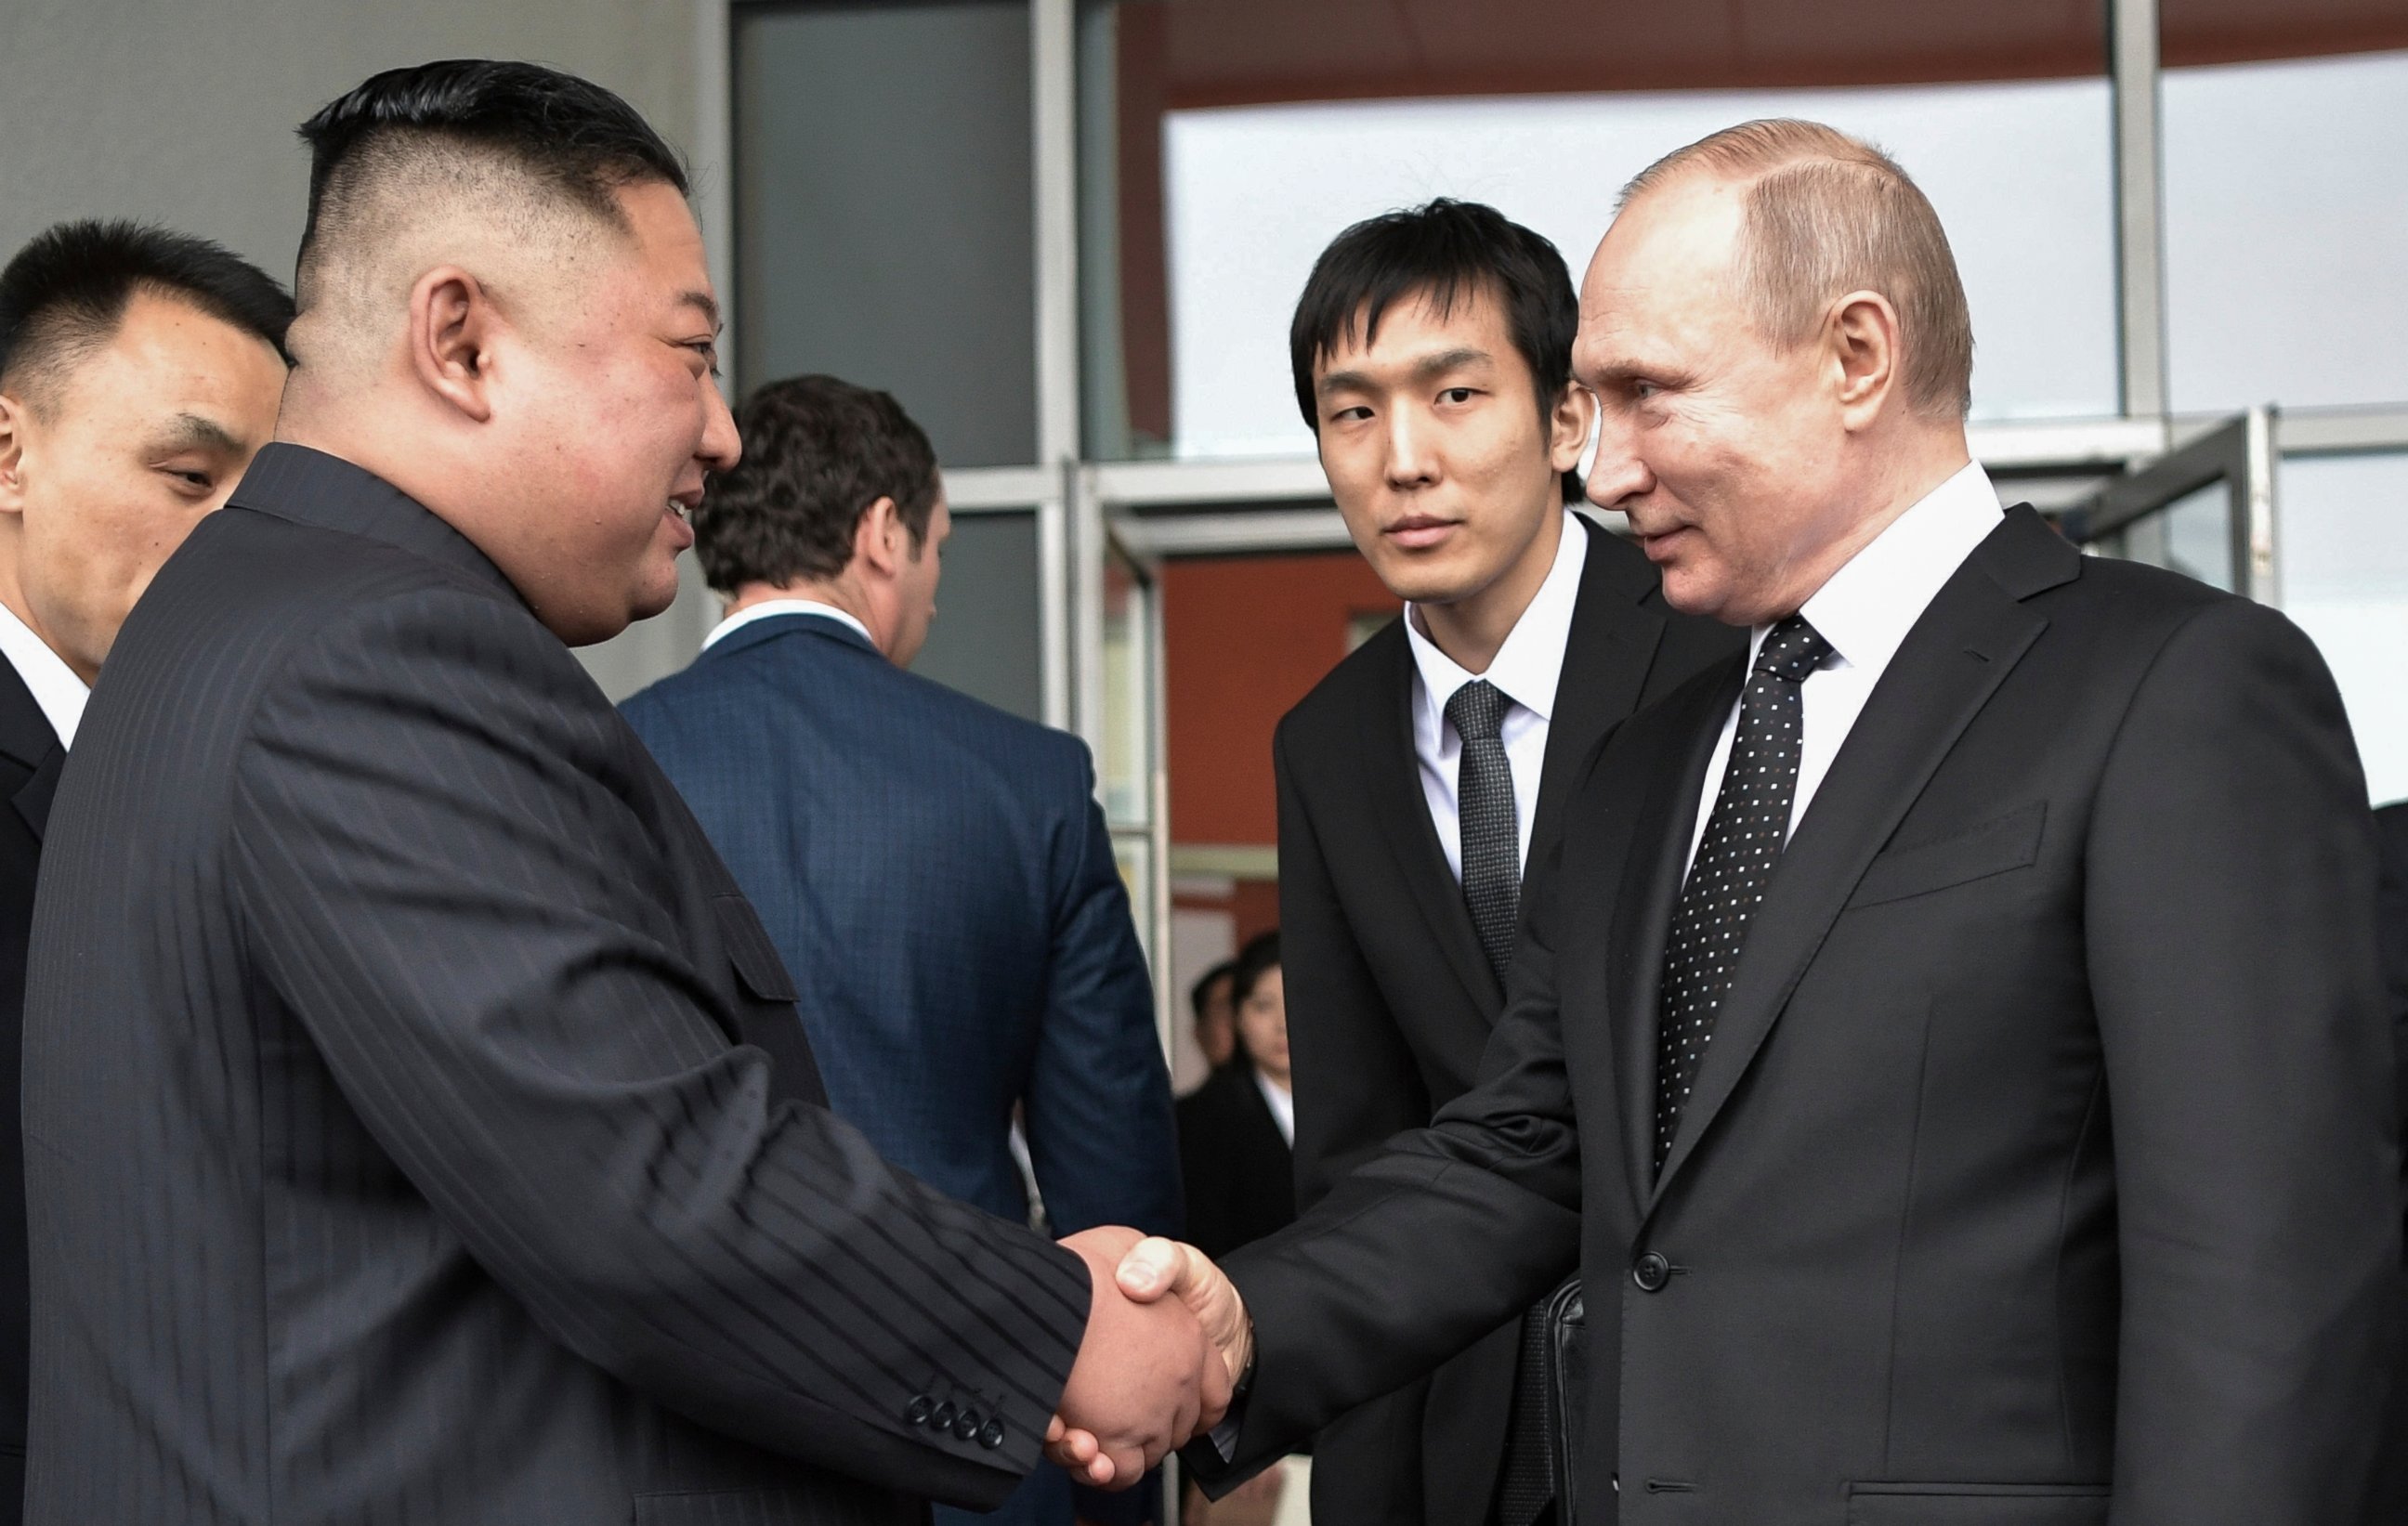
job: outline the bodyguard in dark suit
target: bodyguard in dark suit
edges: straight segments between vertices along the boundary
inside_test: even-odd
[[[59,224],[35,238],[0,271],[0,795],[11,808],[0,808],[0,1524],[20,1520],[23,1490],[28,1342],[22,1152],[18,1120],[22,1001],[36,880],[49,809],[96,674],[132,603],[200,516],[219,506],[274,428],[292,302],[270,278],[215,245],[152,228],[85,221]]]
[[[1554,863],[1535,877],[1525,939],[1480,1087],[1354,1175],[1289,1233],[1231,1259],[1229,1279],[1149,1241],[1122,1281],[1170,1278],[1253,1379],[1231,1445],[1191,1448],[1199,1468],[1242,1470],[1337,1410],[1446,1356],[1538,1292],[1577,1247],[1589,1290],[1580,1521],[2212,1526],[2359,1519],[2397,1345],[2401,1271],[2396,1102],[2372,929],[2373,846],[2355,750],[2331,678],[2305,636],[2273,612],[2149,567],[2084,557],[2027,508],[2004,512],[1964,445],[1971,326],[1938,220],[1895,164],[1829,128],[1777,121],[1730,129],[1641,176],[1588,271],[1576,369],[1604,401],[1593,492],[1627,509],[1675,606],[1752,628],[1754,646],[1620,727],[1577,779]]]
[[[716,310],[675,158],[616,96],[549,69],[465,60],[378,76],[305,128],[315,159],[280,438],[162,571],[111,651],[50,819],[25,999],[25,1133],[34,1330],[28,1519],[45,1526],[147,1522],[897,1522],[925,1519],[924,1496],[992,1504],[1030,1467],[1054,1411],[1106,1421],[1106,1453],[1135,1465],[1218,1408],[1225,1370],[1204,1362],[1195,1322],[1152,1324],[1097,1278],[1111,1236],[1068,1251],[896,1171],[827,1108],[776,948],[673,789],[566,650],[666,606],[706,473],[737,458],[734,426],[710,378]]]
[[[1059,1234],[1112,1223],[1173,1234],[1182,1220],[1169,1089],[1146,969],[1082,742],[906,672],[933,619],[950,514],[926,437],[888,394],[808,376],[758,388],[737,414],[746,457],[716,479],[695,515],[696,556],[731,609],[691,667],[629,700],[623,710],[708,833],[781,952],[832,1105],[896,1165],[999,1217],[1025,1219],[1029,1205],[1010,1137],[1018,1109],[1049,1225]],[[1002,1519],[1068,1524],[1073,1508],[1068,1480],[1047,1468],[1017,1491]]]
[[[1443,201],[1357,223],[1323,252],[1298,303],[1291,340],[1297,396],[1355,544],[1409,611],[1349,656],[1282,721],[1274,749],[1281,814],[1281,899],[1294,1002],[1298,1196],[1309,1206],[1392,1134],[1418,1127],[1470,1087],[1498,1013],[1523,864],[1542,863],[1556,838],[1569,777],[1613,725],[1741,643],[1729,627],[1669,612],[1643,554],[1566,507],[1582,491],[1570,468],[1589,442],[1595,403],[1570,377],[1577,303],[1560,254],[1541,236],[1483,206]],[[1316,1444],[1315,1516],[1324,1522],[1528,1526],[1549,1497],[1536,1319],[1499,1329],[1446,1367],[1345,1417]],[[1457,721],[1484,715],[1492,730],[1467,739]]]

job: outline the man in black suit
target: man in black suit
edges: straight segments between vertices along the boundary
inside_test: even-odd
[[[1243,1413],[1187,1455],[1222,1478],[1463,1347],[1538,1293],[1577,1247],[1588,1289],[1580,1521],[2254,1526],[2361,1519],[2399,1337],[2401,1250],[2392,1045],[2374,943],[2374,845],[2355,749],[2332,679],[2308,639],[2272,611],[2151,567],[2083,556],[2026,507],[2005,512],[1965,447],[1971,324],[1939,221],[1902,170],[1867,145],[1810,122],[1756,122],[1683,150],[1638,178],[1588,270],[1575,370],[1603,403],[1594,494],[1627,510],[1675,606],[1752,628],[1753,656],[1718,665],[1615,732],[1576,786],[1553,863],[1537,877],[1507,1009],[1475,1090],[1350,1177],[1312,1215],[1215,1273],[1197,1254],[1151,1241],[1123,1264],[1124,1289],[1179,1288],[1252,1380]]]
[[[111,652],[54,809],[30,958],[24,1057],[34,1344],[28,1519],[41,1526],[146,1522],[901,1522],[925,1519],[925,1496],[992,1505],[1032,1466],[1054,1413],[1112,1419],[1098,1460],[1135,1472],[1226,1394],[1191,1315],[1158,1323],[1110,1291],[1111,1234],[1066,1250],[896,1172],[828,1110],[777,951],[691,814],[568,651],[666,606],[707,472],[737,459],[734,425],[713,381],[716,306],[674,154],[617,96],[536,65],[456,60],[379,75],[311,120],[312,186],[280,438],[156,578]]]
[[[1570,775],[1612,726],[1742,644],[1731,627],[1670,612],[1643,553],[1572,511],[1596,402],[1570,375],[1578,304],[1561,255],[1541,236],[1484,206],[1442,200],[1350,227],[1320,257],[1298,303],[1290,337],[1296,390],[1341,513],[1368,562],[1409,610],[1335,668],[1283,721],[1273,748],[1281,809],[1281,910],[1293,988],[1298,1195],[1309,1206],[1391,1135],[1415,1128],[1470,1088],[1502,1004],[1523,868],[1552,850]],[[1370,1526],[1533,1526],[1553,1493],[1537,1311],[1495,1332],[1442,1370],[1347,1415],[1316,1442],[1312,1489],[1317,1519]]]
[[[269,277],[212,243],[138,225],[82,221],[59,224],[32,239],[0,272],[0,792],[15,807],[0,813],[0,1526],[22,1519],[27,1393],[27,1305],[19,1066],[27,946],[48,811],[93,679],[135,599],[200,517],[220,506],[273,429],[285,371],[281,347],[292,302]]]

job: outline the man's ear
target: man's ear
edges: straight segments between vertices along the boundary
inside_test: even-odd
[[[1566,386],[1550,413],[1550,463],[1558,474],[1576,469],[1588,448],[1597,423],[1597,401],[1594,394],[1575,381]]]
[[[481,424],[492,418],[494,344],[501,324],[491,296],[475,276],[457,266],[441,266],[424,273],[412,286],[408,306],[408,361],[410,372],[423,388],[469,420]]]
[[[1845,426],[1852,431],[1863,430],[1881,415],[1888,399],[1901,386],[1899,368],[1902,361],[1898,313],[1887,298],[1876,292],[1861,290],[1841,298],[1830,310],[1825,332],[1827,360]]]
[[[910,550],[910,536],[900,521],[896,502],[890,496],[881,496],[864,509],[855,524],[854,559],[887,580],[897,577]]]
[[[0,393],[0,513],[22,516],[24,506],[22,478],[27,428],[29,418],[27,406],[21,398],[6,393]]]

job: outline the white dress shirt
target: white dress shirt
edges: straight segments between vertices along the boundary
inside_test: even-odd
[[[875,648],[877,643],[862,621],[848,611],[819,601],[798,598],[781,598],[750,606],[723,619],[704,639],[702,646],[705,650],[724,637],[757,620],[782,615],[806,614],[833,619],[852,628]]]
[[[65,662],[5,605],[0,605],[0,652],[26,685],[63,746],[70,749],[91,691]]]
[[[1268,1107],[1275,1124],[1286,1143],[1293,1149],[1295,1132],[1295,1105],[1292,1091],[1268,1077],[1260,1070],[1254,1070],[1254,1075],[1257,1088]]]
[[[1834,650],[1801,684],[1800,762],[1788,828],[1792,833],[1899,646],[1937,593],[2003,517],[2000,500],[1985,470],[1971,463],[1915,503],[1842,566],[1803,606],[1799,612]],[[1734,702],[1706,771],[1689,853],[1692,863],[1705,832],[1734,742],[1740,706]],[[1749,649],[1751,664],[1771,627],[1756,627]]]
[[[1406,625],[1414,663],[1412,706],[1414,747],[1423,792],[1449,866],[1459,882],[1462,875],[1458,796],[1461,740],[1445,719],[1445,706],[1461,686],[1484,677],[1511,701],[1500,720],[1500,737],[1512,774],[1519,855],[1526,862],[1530,827],[1538,796],[1552,713],[1576,605],[1589,533],[1581,516],[1568,509],[1554,564],[1484,675],[1468,673],[1422,633],[1418,607],[1408,606]]]

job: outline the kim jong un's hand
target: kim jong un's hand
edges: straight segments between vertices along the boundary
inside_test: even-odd
[[[1214,1427],[1226,1410],[1229,1391],[1252,1362],[1253,1331],[1240,1294],[1211,1261],[1194,1247],[1160,1237],[1135,1238],[1132,1231],[1114,1231],[1096,1247],[1116,1246],[1121,1251],[1111,1282],[1121,1299],[1135,1305],[1180,1309],[1192,1317],[1211,1355],[1204,1381],[1208,1398],[1193,1424],[1171,1443],[1174,1448]],[[1092,1483],[1118,1479],[1124,1487],[1137,1476],[1125,1471],[1125,1450],[1117,1459],[1103,1435],[1081,1425],[1066,1397],[1065,1406],[1048,1433],[1048,1453],[1059,1465]],[[1148,1456],[1149,1467],[1159,1456]]]
[[[1077,1477],[1098,1488],[1129,1488],[1172,1449],[1217,1423],[1228,1405],[1229,1371],[1191,1310],[1179,1299],[1128,1297],[1118,1281],[1127,1257],[1143,1239],[1135,1230],[1106,1228],[1069,1236],[1061,1243],[1087,1262],[1094,1289],[1088,1325],[1048,1434],[1047,1455]]]

